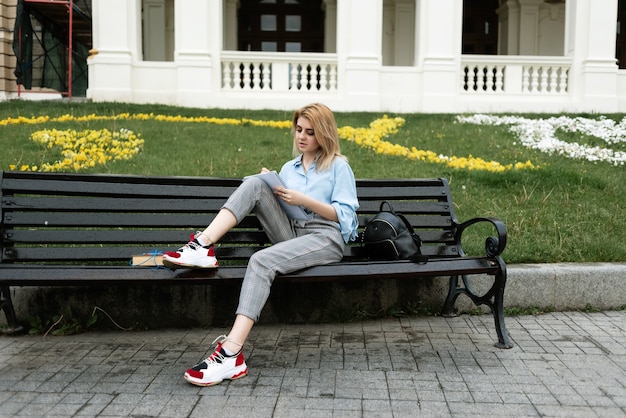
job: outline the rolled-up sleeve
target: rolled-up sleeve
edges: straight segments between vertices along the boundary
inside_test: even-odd
[[[358,218],[356,212],[359,206],[356,189],[356,184],[353,172],[348,163],[338,157],[333,165],[335,184],[331,198],[331,204],[335,209],[337,214],[342,235],[346,243],[356,238],[358,226]]]

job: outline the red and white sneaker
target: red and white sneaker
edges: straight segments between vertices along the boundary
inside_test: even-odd
[[[165,252],[163,255],[163,264],[168,267],[174,269],[179,267],[198,268],[218,268],[218,262],[215,256],[213,245],[207,246],[203,246],[192,236],[191,241],[176,251],[174,252]]]
[[[224,334],[216,339],[213,343],[219,340],[215,352],[202,362],[186,371],[184,377],[189,383],[199,386],[210,386],[218,384],[224,380],[232,380],[247,376],[248,369],[243,356],[242,350],[232,356],[227,356],[222,348],[222,344],[227,339]]]

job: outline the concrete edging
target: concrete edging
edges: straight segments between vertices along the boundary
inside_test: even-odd
[[[505,306],[550,308],[555,311],[561,311],[573,309],[583,309],[589,306],[595,309],[613,309],[626,306],[626,263],[556,263],[552,264],[517,264],[508,266],[508,276],[505,297]]]

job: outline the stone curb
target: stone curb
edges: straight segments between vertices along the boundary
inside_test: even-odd
[[[554,264],[517,264],[508,266],[508,276],[505,294],[505,307],[534,307],[549,308],[555,311],[576,310],[590,308],[602,310],[620,308],[626,306],[626,263],[556,263]]]

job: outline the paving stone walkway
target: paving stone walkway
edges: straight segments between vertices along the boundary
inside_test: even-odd
[[[426,317],[374,320],[341,324],[256,325],[245,349],[250,374],[244,378],[203,389],[189,384],[182,377],[184,370],[210,354],[210,343],[227,329],[91,332],[73,336],[0,336],[0,417],[28,416],[33,417],[202,417],[213,416],[236,417],[491,417],[626,417],[626,311],[611,311],[595,313],[565,312],[505,318],[515,348],[503,350],[494,347],[495,335],[492,316]]]

